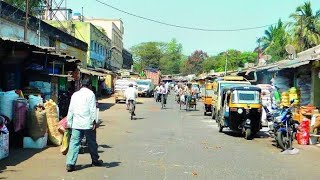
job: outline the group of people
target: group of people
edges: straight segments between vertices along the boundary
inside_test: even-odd
[[[157,102],[161,102],[161,96],[163,96],[163,101],[164,101],[163,103],[165,107],[167,101],[167,97],[170,92],[170,84],[168,82],[166,83],[161,82],[158,86],[155,87],[154,93],[156,101]]]
[[[174,88],[176,99],[176,100],[179,104],[182,101],[184,104],[187,100],[189,96],[190,97],[194,95],[198,96],[199,92],[199,90],[194,88],[192,88],[192,84],[191,83],[187,83],[185,84],[176,84]]]

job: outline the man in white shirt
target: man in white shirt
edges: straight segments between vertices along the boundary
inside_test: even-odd
[[[67,117],[67,123],[69,128],[72,128],[72,134],[70,140],[69,148],[66,161],[67,171],[70,172],[75,170],[75,165],[77,160],[80,147],[80,143],[84,136],[85,135],[88,142],[88,146],[92,161],[92,166],[101,166],[103,162],[99,161],[99,157],[97,149],[98,149],[98,145],[96,141],[96,98],[93,92],[89,89],[90,85],[90,81],[87,79],[82,80],[82,88],[78,91],[73,94],[71,98],[70,104]]]
[[[129,87],[125,90],[125,94],[126,100],[127,109],[129,109],[129,100],[133,100],[134,110],[135,110],[136,99],[137,97],[138,92],[137,92],[136,88],[133,87],[133,84],[129,84]],[[135,116],[135,114],[133,111],[133,115]]]
[[[163,97],[164,101],[163,104],[166,105],[167,98],[168,90],[165,85],[166,84],[162,84],[160,87],[160,93]]]

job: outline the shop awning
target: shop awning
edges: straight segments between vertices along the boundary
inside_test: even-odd
[[[308,60],[300,61],[302,60],[288,60],[284,62],[279,64],[275,67],[272,68],[268,70],[269,72],[278,71],[284,69],[296,68],[301,66],[309,64],[310,61]]]
[[[107,73],[103,73],[87,69],[83,68],[80,68],[80,72],[85,74],[95,76],[99,76],[104,77],[108,75]]]

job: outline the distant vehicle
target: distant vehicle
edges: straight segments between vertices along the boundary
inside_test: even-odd
[[[144,73],[147,79],[152,79],[153,82],[155,86],[159,84],[160,83],[161,71],[157,68],[146,68],[145,70],[144,68]]]
[[[152,80],[153,79],[141,79],[136,81],[138,88],[138,95],[141,96],[151,97],[153,96],[154,84]]]
[[[126,101],[125,94],[124,94],[126,89],[129,87],[129,84],[134,84],[132,85],[137,86],[136,82],[134,80],[128,79],[118,79],[117,81],[116,79],[115,86],[115,103],[117,103],[121,101]]]
[[[251,83],[247,80],[241,76],[226,76],[224,77],[215,79],[213,83],[213,87],[214,93],[212,97],[212,119],[213,119],[217,120],[219,111],[220,111],[222,102],[221,101],[222,92],[223,88],[229,87],[237,85],[251,85]]]

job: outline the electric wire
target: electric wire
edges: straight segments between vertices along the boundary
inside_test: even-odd
[[[184,29],[200,31],[217,32],[227,32],[242,31],[246,31],[264,28],[271,26],[277,24],[275,23],[266,25],[250,27],[241,28],[229,29],[218,29],[200,28],[180,25],[174,24],[169,23],[157,20],[142,16],[134,14],[130,12],[120,9],[100,0],[94,0],[97,2],[115,10],[131,16],[141,19],[159,24],[177,28]]]

